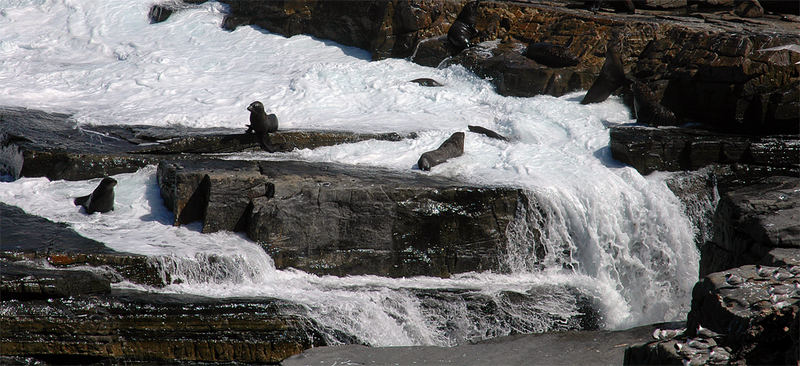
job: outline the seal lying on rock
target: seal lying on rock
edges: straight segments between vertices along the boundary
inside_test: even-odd
[[[276,149],[270,142],[268,133],[277,131],[278,127],[278,121],[275,114],[266,114],[263,104],[259,101],[255,101],[246,108],[250,113],[250,123],[245,133],[255,133],[255,134],[262,149],[271,153],[276,151]]]
[[[457,157],[463,155],[464,147],[464,132],[457,132],[453,134],[435,150],[429,151],[422,154],[418,161],[418,166],[421,170],[430,171],[431,168],[446,161],[451,158]]]
[[[476,27],[475,29],[476,18],[479,1],[477,0],[465,5],[449,29],[447,36],[448,41],[454,49],[455,53],[459,52],[470,46],[470,39],[474,37],[478,34]]]
[[[499,134],[494,131],[487,129],[483,127],[479,126],[468,125],[468,127],[469,131],[486,135],[486,136],[504,141],[508,141],[509,140],[505,137]]]
[[[419,84],[420,86],[433,87],[439,87],[444,85],[435,80],[428,78],[419,78],[409,81]]]
[[[79,197],[74,199],[74,204],[77,206],[83,206],[87,214],[91,214],[95,212],[105,213],[114,209],[114,187],[118,182],[114,179],[109,177],[105,177],[90,195]]]
[[[530,43],[525,53],[525,56],[541,64],[551,67],[560,67],[573,66],[577,65],[579,61],[578,57],[572,54],[567,47],[562,46],[545,42]]]
[[[630,84],[624,72],[623,64],[620,56],[615,47],[608,45],[606,52],[606,58],[604,63],[597,78],[590,88],[580,104],[598,103],[606,100],[611,94],[622,86]]]

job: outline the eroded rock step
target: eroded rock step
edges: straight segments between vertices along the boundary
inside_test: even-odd
[[[262,245],[273,258],[278,268],[295,267],[312,273],[342,275],[371,274],[397,277],[419,275],[447,276],[453,273],[499,269],[499,254],[506,242],[506,227],[516,216],[518,209],[526,198],[521,189],[471,186],[452,180],[406,171],[401,172],[378,168],[292,161],[240,161],[205,160],[201,161],[165,161],[158,165],[158,180],[165,203],[175,214],[177,225],[199,220],[203,222],[203,232],[223,230],[242,231]]]

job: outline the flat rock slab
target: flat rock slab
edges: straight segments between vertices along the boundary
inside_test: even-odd
[[[313,273],[342,275],[369,274],[396,276],[426,275],[447,276],[452,273],[497,269],[499,265],[499,254],[506,242],[506,227],[516,216],[518,205],[526,198],[520,189],[496,187],[475,187],[451,180],[410,171],[395,171],[378,168],[292,161],[239,161],[205,160],[161,162],[158,171],[158,180],[165,203],[176,215],[176,225],[201,219],[205,233],[220,230],[243,231],[266,248],[279,268],[294,267]]]
[[[735,163],[769,167],[797,174],[800,170],[800,138],[796,135],[779,135],[759,137],[718,133],[700,129],[667,127],[660,128],[637,125],[620,125],[610,127],[610,146],[612,155],[615,159],[632,166],[643,174],[649,174],[654,171],[666,171],[693,170],[713,164],[731,164]]]
[[[650,339],[654,329],[664,325],[651,325],[620,331],[572,331],[502,337],[479,343],[449,347],[418,346],[414,347],[383,347],[373,348],[356,345],[334,346],[314,348],[281,362],[282,366],[309,365],[336,365],[341,364],[364,365],[461,365],[465,366],[494,365],[622,365],[625,347],[629,345]]]
[[[114,291],[109,295],[42,300],[0,302],[0,348],[5,357],[34,358],[45,362],[79,364],[100,363],[120,364],[129,361],[144,361],[158,363],[199,362],[276,363],[307,348],[326,345],[321,334],[316,331],[312,322],[298,314],[293,305],[278,300],[266,299],[213,299],[194,296],[153,294],[133,291]]]
[[[70,115],[18,108],[0,108],[0,147],[8,145],[16,147],[19,157],[16,161],[0,161],[0,165],[21,162],[22,166],[6,170],[18,170],[23,177],[47,177],[51,179],[82,180],[135,171],[144,166],[157,163],[164,159],[197,159],[203,154],[260,151],[254,134],[244,134],[244,126],[240,129],[211,128],[163,127],[128,125],[121,126],[111,125],[103,126],[79,125],[71,119]],[[416,134],[378,133],[364,134],[339,131],[279,131],[270,135],[279,152],[363,141],[372,139],[396,141],[406,138],[415,138]]]
[[[156,286],[164,286],[162,277],[145,256],[114,251],[101,243],[81,236],[62,223],[55,223],[43,218],[27,214],[20,208],[0,203],[0,254],[0,260],[11,262],[25,260],[39,262],[44,261],[53,267],[64,268],[85,265],[97,267],[106,266],[113,269],[114,273],[109,275],[114,282],[126,279],[138,283]],[[93,281],[93,277],[90,272],[86,278]],[[37,277],[47,277],[46,273]]]

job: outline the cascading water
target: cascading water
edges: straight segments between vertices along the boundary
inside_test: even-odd
[[[0,184],[0,200],[54,221],[65,222],[81,234],[117,250],[147,255],[162,273],[167,287],[147,290],[221,297],[276,297],[298,304],[304,315],[313,318],[333,342],[362,342],[374,345],[449,345],[508,334],[600,326],[612,329],[685,317],[699,259],[694,244],[694,230],[681,204],[664,183],[665,175],[642,176],[610,159],[606,125],[630,122],[628,110],[615,98],[596,105],[579,105],[582,91],[561,97],[514,98],[497,95],[491,84],[459,66],[427,69],[404,60],[369,61],[367,52],[301,36],[285,38],[246,26],[229,33],[220,29],[223,7],[213,2],[178,12],[165,22],[151,25],[147,19],[149,1],[0,0],[0,104],[74,113],[77,124],[135,124],[241,128],[247,123],[246,105],[257,99],[281,119],[281,129],[322,129],[370,132],[418,132],[418,138],[399,141],[372,141],[278,154],[248,153],[226,156],[232,159],[296,159],[378,166],[423,175],[411,169],[421,153],[436,147],[453,132],[465,130],[468,124],[479,124],[510,137],[509,143],[467,133],[464,156],[438,166],[432,173],[479,185],[513,186],[525,189],[527,200],[509,229],[502,273],[463,273],[447,279],[424,277],[393,279],[371,276],[317,276],[294,270],[276,270],[273,261],[259,246],[237,233],[200,234],[197,224],[174,228],[171,213],[163,206],[152,165],[134,173],[116,175],[116,210],[108,214],[83,215],[71,203],[71,197],[89,193],[98,181],[69,182],[27,178]],[[442,88],[425,88],[407,81],[420,77],[433,77],[447,85]],[[116,287],[142,287],[125,281]]]

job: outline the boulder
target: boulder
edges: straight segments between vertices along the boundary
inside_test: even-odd
[[[393,276],[429,275],[446,276],[452,273],[499,269],[499,252],[506,243],[506,227],[515,217],[523,192],[519,189],[468,186],[453,180],[406,171],[291,161],[273,161],[253,162],[208,160],[202,161],[161,162],[158,171],[158,180],[166,204],[175,211],[178,224],[193,220],[202,220],[204,229],[245,230],[250,238],[261,243],[272,257],[278,268],[295,267],[311,273],[344,275],[353,274],[375,274]]]

